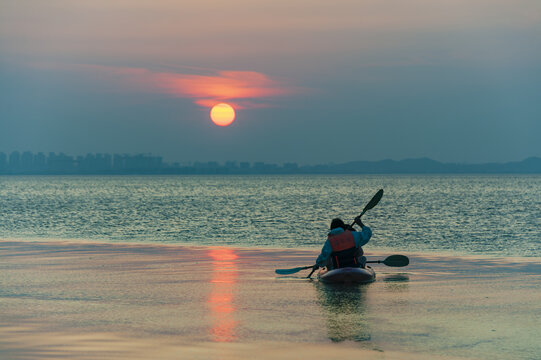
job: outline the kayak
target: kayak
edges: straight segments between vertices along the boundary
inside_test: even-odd
[[[367,266],[366,268],[353,268],[349,267],[336,269],[327,271],[328,270],[321,270],[318,274],[318,278],[320,282],[327,283],[341,283],[362,284],[369,283],[375,281],[375,272],[372,268]]]

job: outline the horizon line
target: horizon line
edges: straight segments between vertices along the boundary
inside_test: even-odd
[[[532,155],[525,157],[520,160],[496,161],[473,162],[449,161],[442,161],[427,156],[413,157],[407,157],[399,159],[393,158],[385,158],[377,160],[353,160],[338,162],[333,161],[324,163],[300,163],[294,160],[282,161],[246,160],[170,160],[163,163],[168,164],[176,164],[185,166],[189,166],[197,163],[225,165],[229,163],[272,164],[295,164],[306,167],[319,166],[323,165],[328,166],[345,165],[353,163],[363,163],[394,162],[417,161],[421,160],[434,162],[446,165],[487,165],[491,164],[498,165],[503,165],[511,163],[518,163],[533,159],[541,159],[541,156]],[[91,156],[143,156],[159,158],[163,161],[164,156],[150,152],[136,152],[132,153],[126,152],[89,152],[84,154],[80,153],[75,155],[72,155],[62,151],[57,152],[55,151],[40,151],[36,152],[30,151],[11,150],[13,151],[0,151],[0,165],[2,162],[2,153],[6,156],[5,160],[9,162],[10,156],[16,153],[21,157],[25,154],[49,156],[53,155],[70,157],[74,160]]]

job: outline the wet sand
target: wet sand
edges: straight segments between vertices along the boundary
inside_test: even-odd
[[[539,340],[541,317],[541,259],[500,259],[484,257],[455,257],[433,254],[408,254],[412,263],[406,268],[391,268],[376,264],[377,281],[368,285],[349,287],[332,287],[305,279],[308,270],[286,277],[274,275],[274,269],[311,265],[318,251],[160,245],[108,244],[75,242],[29,242],[0,240],[0,359],[64,358],[69,359],[146,359],[150,358],[217,359],[258,359],[340,358],[358,356],[373,359],[443,359],[464,358],[487,359],[539,359],[541,354]],[[391,253],[369,253],[369,259],[380,259]]]

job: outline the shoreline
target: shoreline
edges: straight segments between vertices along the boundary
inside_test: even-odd
[[[317,257],[320,251],[318,247],[308,247],[304,246],[294,247],[254,246],[246,246],[227,244],[219,244],[215,245],[205,244],[198,245],[186,242],[170,243],[150,241],[145,242],[139,241],[105,241],[74,238],[63,239],[61,238],[12,238],[9,237],[5,238],[0,238],[0,244],[9,242],[18,243],[60,244],[69,245],[107,245],[125,247],[164,247],[201,249],[206,248],[220,247],[243,250],[276,251],[287,251],[313,253]],[[382,247],[370,248],[371,243],[363,247],[365,250],[365,256],[369,257],[374,256],[386,256],[394,254],[403,254],[407,256],[436,256],[458,258],[477,260],[480,259],[488,259],[517,262],[541,262],[541,256],[509,256],[491,253],[487,254],[468,254],[444,250],[424,251],[412,251],[396,250],[389,248]]]

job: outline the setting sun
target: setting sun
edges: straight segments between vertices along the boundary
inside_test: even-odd
[[[228,126],[234,121],[235,117],[235,112],[232,106],[223,102],[212,107],[210,114],[211,119],[216,125],[223,126]]]

